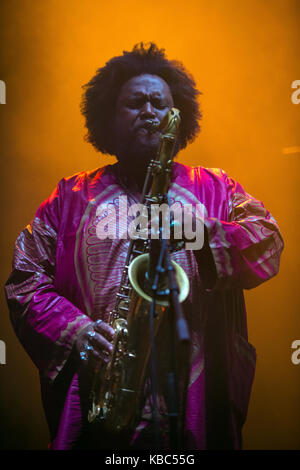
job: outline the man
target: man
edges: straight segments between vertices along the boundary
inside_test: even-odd
[[[109,219],[110,210],[119,208],[121,196],[126,197],[129,205],[139,202],[148,164],[156,156],[160,137],[158,132],[149,132],[149,123],[159,124],[173,106],[179,109],[182,121],[175,154],[194,139],[198,131],[200,115],[194,81],[180,63],[167,60],[163,51],[152,44],[147,48],[141,43],[131,51],[110,60],[86,86],[82,107],[88,131],[87,138],[98,151],[117,156],[116,164],[63,179],[49,198],[38,209],[34,219],[20,235],[16,243],[12,272],[6,284],[7,299],[15,332],[40,372],[43,403],[50,431],[51,449],[75,449],[92,447],[88,442],[87,405],[94,363],[106,363],[112,350],[113,328],[108,323],[108,313],[113,309],[130,240],[120,237],[99,237],[97,230],[102,222]],[[180,362],[178,382],[180,447],[188,449],[241,448],[241,430],[246,417],[255,366],[255,349],[248,342],[243,290],[255,287],[277,273],[283,242],[275,220],[265,208],[222,170],[188,167],[174,162],[168,199],[183,206],[200,204],[204,214],[204,246],[199,250],[175,250],[171,256],[186,271],[190,284],[189,295],[183,306],[191,337],[190,355]],[[133,433],[117,441],[115,436],[99,435],[99,447],[153,448],[154,431],[152,416],[151,383],[146,379],[139,419]],[[165,372],[170,354],[169,345],[164,336],[168,329],[166,325],[159,331],[157,341],[159,446],[170,449]],[[129,221],[120,218],[117,223],[119,229]]]

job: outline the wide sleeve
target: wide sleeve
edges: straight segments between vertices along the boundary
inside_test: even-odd
[[[11,319],[14,330],[21,343],[43,376],[53,381],[66,363],[73,348],[76,337],[82,329],[91,322],[88,316],[55,290],[56,251],[61,209],[63,202],[63,182],[60,182],[49,198],[38,209],[33,220],[21,233],[15,242],[12,271],[5,285],[5,291]]]
[[[279,269],[280,256],[284,246],[282,237],[277,223],[268,210],[264,207],[263,203],[246,193],[242,186],[233,179],[225,175],[224,181],[227,197],[226,203],[228,210],[227,220],[222,220],[208,216],[205,221],[205,240],[204,247],[200,256],[199,267],[201,265],[205,288],[223,288],[238,287],[244,289],[249,289],[255,287],[276,275]]]

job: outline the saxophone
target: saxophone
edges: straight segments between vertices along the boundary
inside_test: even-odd
[[[140,238],[130,240],[125,264],[114,308],[109,315],[109,324],[114,328],[113,351],[107,364],[102,364],[96,369],[90,395],[90,405],[88,413],[88,423],[101,422],[106,430],[113,433],[133,428],[136,420],[147,366],[151,352],[149,318],[150,304],[152,300],[151,293],[145,289],[145,279],[149,270],[150,258],[148,251],[149,244],[147,240]],[[149,121],[149,129],[161,132],[160,144],[156,159],[151,161],[148,167],[142,195],[142,203],[147,205],[164,203],[167,199],[167,194],[169,187],[173,161],[173,155],[180,122],[179,110],[172,108],[158,127]],[[188,295],[189,287],[189,282],[185,272],[178,264],[172,261],[174,267],[176,280],[179,287],[179,301],[183,302]],[[154,319],[154,330],[156,334],[164,314],[169,305],[167,297],[157,298]]]

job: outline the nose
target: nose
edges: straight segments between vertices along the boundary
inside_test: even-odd
[[[154,109],[150,101],[146,101],[143,106],[141,110],[140,116],[145,119],[148,118],[155,118],[156,116]]]

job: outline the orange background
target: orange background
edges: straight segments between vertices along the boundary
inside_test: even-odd
[[[258,357],[256,375],[244,435],[244,449],[300,449],[300,367],[291,363],[291,343],[300,338],[299,299],[299,218],[300,106],[292,103],[292,82],[300,78],[300,2],[296,0],[216,0],[212,2],[200,0],[154,0],[148,2],[112,0],[108,2],[93,0],[1,0],[1,45],[0,78],[6,82],[7,104],[0,106],[1,132],[1,200],[2,204],[1,281],[3,285],[9,274],[14,240],[22,229],[31,219],[37,207],[50,193],[61,178],[82,170],[94,168],[115,160],[98,154],[84,140],[84,122],[79,110],[81,87],[110,58],[132,48],[139,41],[154,41],[166,50],[168,57],[180,60],[193,75],[202,94],[200,100],[203,114],[202,131],[197,140],[179,155],[179,161],[186,164],[223,168],[257,198],[261,199],[279,222],[286,243],[279,275],[259,288],[246,292],[248,312],[249,340],[256,347]],[[48,433],[41,403],[37,371],[16,339],[10,324],[4,296],[1,291],[0,339],[6,342],[7,364],[0,366],[0,448],[32,449],[47,448]]]

